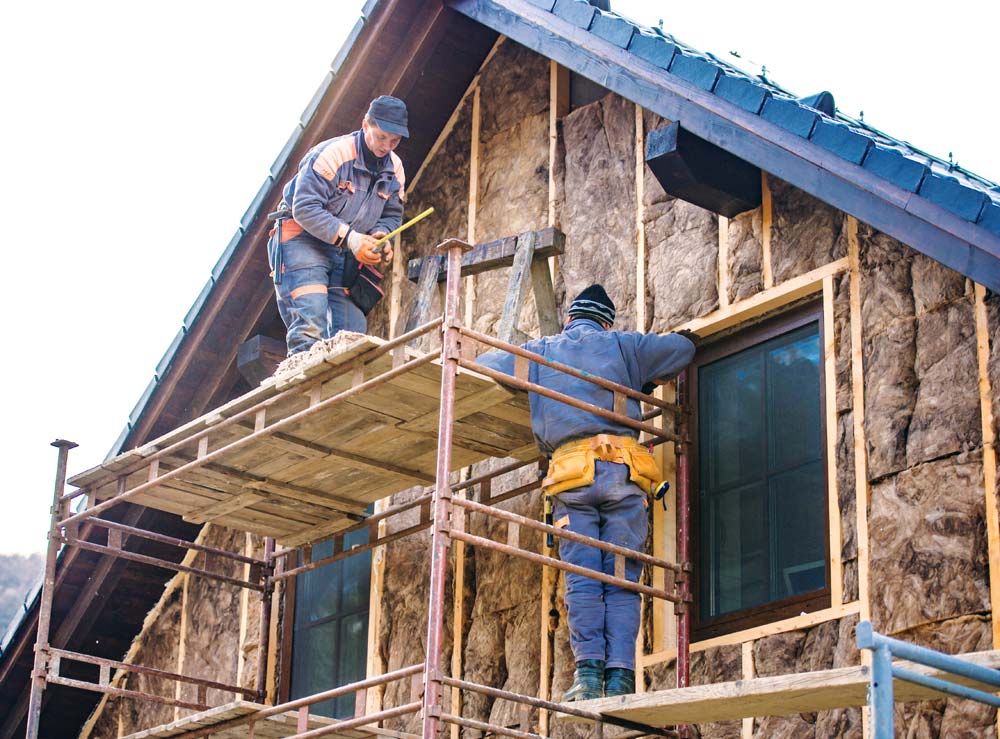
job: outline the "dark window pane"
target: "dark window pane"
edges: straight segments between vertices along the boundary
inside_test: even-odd
[[[704,487],[715,489],[759,478],[762,472],[762,419],[761,396],[762,356],[758,352],[738,354],[718,361],[702,369],[700,376],[701,470]]]
[[[767,373],[768,431],[769,469],[774,470],[786,469],[818,458],[821,441],[821,419],[819,375],[820,348],[818,335],[810,330],[810,334],[786,344],[777,346],[767,352]],[[802,336],[801,330],[791,336]]]
[[[371,553],[367,551],[351,555],[302,574],[296,578],[290,695],[292,699],[306,696],[363,679],[366,671],[366,661]],[[315,705],[310,712],[331,717],[353,716],[356,696],[351,694]],[[368,542],[368,529],[361,529],[344,536],[343,552]],[[312,560],[317,561],[333,555],[334,549],[333,540],[313,545]]]
[[[821,589],[826,585],[826,529],[822,453],[821,375],[818,323],[814,322],[701,366],[698,371],[699,616],[704,621]]]
[[[803,535],[804,532],[824,533],[825,521],[822,470],[822,461],[817,461],[775,476],[769,480],[774,509],[773,520],[774,539],[773,580],[774,586],[771,599],[776,600],[823,588],[826,580],[826,554],[825,537],[820,535]]]
[[[346,617],[341,621],[340,642],[342,646],[339,664],[339,684],[346,684],[364,679],[366,672],[366,656],[368,625],[368,612]],[[356,694],[351,694],[337,698],[336,713],[337,717],[347,717],[355,714]]]
[[[331,621],[297,631],[294,635],[295,642],[292,669],[291,698],[295,698],[310,695],[332,687],[336,670],[336,652],[338,629],[338,621]],[[325,716],[333,716],[335,708],[334,701],[330,700],[312,705],[310,712]]]
[[[707,596],[702,598],[701,611],[704,618],[741,610],[767,601],[769,592],[767,550],[768,543],[766,490],[760,483],[723,492],[707,499],[701,510],[708,512],[707,526],[703,527],[707,535],[702,537],[702,591]]]

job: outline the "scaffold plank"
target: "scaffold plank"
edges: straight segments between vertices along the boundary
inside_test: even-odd
[[[170,723],[128,735],[122,739],[161,739],[182,738],[185,734],[201,729],[218,726],[218,731],[211,734],[213,739],[245,739],[248,735],[248,724],[244,722],[230,728],[223,726],[227,722],[246,717],[255,712],[267,708],[263,705],[242,701],[237,701],[183,718]],[[254,724],[254,736],[258,739],[280,739],[297,734],[297,712],[292,711],[263,719]],[[374,726],[372,730],[351,729],[327,735],[344,739],[366,739],[384,733]],[[335,720],[319,716],[310,715],[307,729],[314,729],[333,724]],[[384,732],[392,736],[398,736],[397,732]]]
[[[575,703],[574,707],[653,726],[706,723],[762,716],[779,716],[866,705],[870,668],[860,665],[850,667],[766,677],[644,693]],[[942,694],[919,685],[895,680],[894,692],[897,703],[941,698]],[[957,676],[948,676],[938,670],[908,661],[898,661],[896,665],[922,674],[951,679],[960,684],[991,689]],[[1000,650],[956,655],[962,659],[985,667],[1000,668]],[[581,721],[585,719],[567,715],[560,718],[566,721]]]
[[[86,489],[92,504],[136,491],[128,500],[177,514],[194,523],[212,523],[275,537],[279,543],[307,543],[306,532],[344,528],[357,519],[371,502],[411,487],[432,484],[436,472],[437,418],[440,407],[441,358],[436,358],[389,377],[382,376],[394,368],[392,353],[378,351],[386,342],[374,337],[359,336],[312,355],[293,371],[272,377],[250,392],[150,442],[72,478],[69,483]],[[526,394],[503,387],[478,373],[463,370],[457,378],[453,465],[457,469],[490,457],[535,456]],[[427,356],[408,348],[405,360],[416,362]]]

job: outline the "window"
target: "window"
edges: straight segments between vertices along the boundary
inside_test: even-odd
[[[822,340],[818,308],[808,307],[707,347],[696,357],[691,394],[697,406],[691,432],[697,443],[692,472],[697,491],[694,529],[697,541],[696,636],[702,639],[829,605],[827,515],[822,412]]]
[[[366,675],[371,557],[369,550],[320,567],[297,576],[294,588],[293,602],[290,699],[298,698],[364,679]],[[316,704],[309,710],[315,714],[336,718],[353,716],[355,711],[355,694]],[[368,542],[368,529],[361,529],[344,536],[344,550]],[[333,555],[333,540],[313,545],[313,561]]]

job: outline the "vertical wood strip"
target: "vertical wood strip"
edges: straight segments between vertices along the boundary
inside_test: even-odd
[[[478,207],[479,177],[479,155],[481,128],[481,115],[480,88],[477,83],[473,93],[471,119],[471,136],[469,170],[469,194],[467,210],[467,232],[466,239],[469,244],[476,244],[476,223]],[[464,321],[467,326],[472,325],[474,318],[474,301],[476,281],[475,275],[464,278],[465,290]],[[470,349],[474,347],[473,342],[469,342]],[[457,729],[457,725],[452,725]]]
[[[832,607],[842,605],[843,597],[842,535],[837,477],[837,442],[838,426],[837,422],[836,351],[834,316],[834,276],[826,276],[823,281],[823,344],[826,447],[826,474],[827,482],[830,583]]]
[[[182,584],[180,623],[178,640],[178,653],[175,673],[184,674],[186,656],[188,621],[187,608],[190,574],[184,572]],[[177,681],[174,685],[174,698],[180,701],[183,683]],[[174,706],[174,721],[179,720],[181,716],[179,706]]]
[[[762,269],[763,289],[773,288],[773,281],[771,251],[772,205],[772,200],[767,173],[762,171],[761,175],[762,197],[761,212],[762,218]]]
[[[666,509],[662,503],[653,501],[653,556],[672,562],[677,562],[676,529],[676,461],[673,442],[657,446],[654,451],[658,458],[665,480],[670,483],[670,488],[665,497]],[[653,634],[652,654],[677,647],[677,618],[670,603],[661,599],[654,599],[652,608]],[[657,387],[654,393],[656,397],[668,402],[674,402],[676,398],[676,385],[672,382],[667,385]],[[656,568],[653,577],[653,586],[661,589],[665,588],[665,577],[662,569]],[[658,423],[663,423],[662,415]]]
[[[406,259],[402,251],[402,241],[401,236],[397,236],[393,241],[394,256],[392,267],[390,289],[390,298],[388,334],[388,339],[393,339],[399,333],[397,325],[400,319],[402,295],[402,281],[405,271]]]
[[[550,59],[548,193],[548,226],[558,227],[557,192],[555,173],[558,155],[559,120],[569,112],[569,71]],[[549,612],[554,608],[558,574],[552,567],[542,566],[539,637],[540,641],[540,664],[538,697],[544,700],[551,700],[551,684],[553,637]],[[539,709],[539,733],[544,736],[549,735],[550,717],[548,710]],[[553,284],[557,281],[559,262],[555,256],[548,259],[550,273]],[[542,541],[542,554],[551,557],[554,553],[543,536]]]
[[[720,309],[728,307],[729,301],[729,219],[724,216],[719,216],[718,223],[719,239],[718,262],[718,299]]]
[[[1000,648],[1000,514],[996,493],[997,458],[995,442],[995,422],[992,405],[993,393],[988,372],[989,352],[989,335],[988,318],[985,303],[985,286],[975,283],[975,315],[982,431],[986,526],[988,539],[988,553],[990,592],[992,615],[992,636],[994,649]]]
[[[281,604],[284,598],[284,582],[276,582],[271,601],[271,612],[267,659],[265,675],[265,704],[274,705],[277,701],[278,678],[277,673],[278,655],[281,644],[279,629],[281,610]]]
[[[372,554],[369,611],[368,649],[366,659],[366,678],[372,678],[383,674],[385,669],[378,646],[378,637],[383,616],[383,600],[382,596],[386,563],[385,545],[374,547]],[[369,689],[366,693],[366,713],[376,713],[382,710],[385,685]],[[381,514],[389,504],[389,498],[383,498],[374,502],[374,514]],[[377,525],[377,534],[380,539],[386,532],[386,520],[381,520]]]
[[[867,450],[864,426],[865,415],[864,394],[863,333],[861,307],[861,285],[858,228],[857,218],[847,216],[849,276],[853,426],[855,467],[856,531],[857,544],[859,620],[871,620],[869,580],[868,506],[870,494],[868,479]],[[866,705],[862,710],[862,727],[863,739],[871,737],[871,711]],[[872,658],[870,650],[861,650],[861,664],[871,667]]]
[[[755,678],[755,668],[753,658],[753,641],[749,641],[741,643],[742,677],[745,681]],[[754,727],[754,717],[746,717],[742,721],[741,739],[753,739]]]
[[[249,612],[250,590],[246,588],[240,588],[240,612],[236,683],[242,686],[246,659],[246,643],[249,619]],[[252,534],[245,532],[244,556],[252,556],[253,552]],[[249,563],[245,563],[243,568],[245,580],[249,581],[251,573],[251,567]],[[234,693],[234,700],[242,700],[242,693]]]
[[[635,196],[636,200],[635,221],[636,267],[636,331],[645,332],[647,324],[646,305],[646,249],[644,219],[645,215],[644,204],[644,171],[645,161],[644,157],[645,141],[643,114],[643,108],[637,104],[635,110]]]
[[[116,732],[118,739],[120,739],[125,736],[125,728],[123,719],[124,705],[123,701],[119,700],[118,702],[117,723],[117,732]]]

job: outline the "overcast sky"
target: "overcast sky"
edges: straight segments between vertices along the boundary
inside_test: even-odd
[[[62,437],[81,444],[70,456],[71,473],[99,464],[117,437],[183,319],[359,13],[361,0],[110,2],[58,2],[35,0],[0,5],[0,23],[7,30],[0,51],[3,126],[0,138],[7,278],[1,301],[6,326],[2,364],[4,508],[0,521],[0,553],[43,550],[56,454],[48,443]],[[998,17],[994,4],[955,1],[923,10],[913,3],[846,0],[821,6],[797,2],[700,4],[611,0],[618,11],[652,25],[662,18],[664,30],[691,45],[724,57],[730,50],[767,69],[769,78],[802,95],[830,89],[842,110],[910,143],[995,180],[1000,178],[993,46]]]

